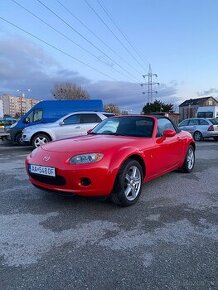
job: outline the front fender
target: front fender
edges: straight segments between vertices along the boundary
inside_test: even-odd
[[[113,184],[113,186],[120,168],[125,161],[130,158],[137,160],[142,166],[144,174],[145,176],[145,167],[146,169],[143,153],[138,150],[138,149],[130,147],[126,147],[119,150],[118,150],[116,154],[113,154],[109,162],[109,167],[108,165],[109,170],[108,174],[109,174],[108,178],[110,179],[111,184]]]

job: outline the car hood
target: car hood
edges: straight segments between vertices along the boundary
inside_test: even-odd
[[[49,143],[41,147],[43,150],[51,152],[75,153],[94,152],[104,152],[108,150],[116,147],[118,148],[123,147],[127,147],[137,145],[139,145],[141,139],[145,140],[144,138],[130,137],[125,136],[91,135],[87,135],[85,136],[81,136],[73,138],[65,139]]]

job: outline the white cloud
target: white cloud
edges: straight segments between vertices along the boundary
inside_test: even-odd
[[[17,89],[24,89],[31,88],[31,92],[28,96],[33,98],[44,99],[51,98],[51,94],[50,92],[56,82],[72,82],[82,86],[88,91],[92,98],[99,98],[103,100],[104,104],[113,103],[117,105],[123,110],[128,110],[129,112],[136,113],[140,112],[147,101],[147,97],[141,93],[145,88],[136,83],[116,81],[102,81],[95,82],[80,75],[79,72],[63,68],[58,62],[47,54],[44,50],[33,43],[25,39],[17,38],[4,38],[0,39],[0,94],[6,93],[15,94]],[[154,99],[163,99],[166,103],[169,98],[174,100],[175,98],[177,82],[173,80],[168,86],[165,84],[161,84],[158,89],[158,95],[154,95]]]
[[[214,88],[210,88],[210,89],[202,91],[197,92],[197,95],[200,96],[208,96],[213,94],[217,94],[218,93],[218,89]]]

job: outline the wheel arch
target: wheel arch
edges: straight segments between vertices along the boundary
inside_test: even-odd
[[[196,150],[196,146],[195,142],[191,142],[190,145],[191,146],[194,148],[194,152]]]
[[[126,159],[130,159],[138,161],[142,168],[143,172],[143,176],[145,179],[146,173],[146,167],[145,163],[143,159],[140,155],[135,154],[130,156]]]
[[[133,154],[126,157],[119,165],[114,181],[112,189],[110,194],[110,198],[114,203],[119,205],[122,206],[128,206],[135,203],[138,199],[140,195],[142,188],[143,180],[145,176],[146,172],[146,169],[145,164],[143,159],[140,155],[136,154]],[[120,174],[123,174],[121,170],[123,168],[124,164],[128,164],[128,162],[135,162],[135,161],[139,163],[142,171],[143,177],[143,178],[141,181],[141,183],[139,193],[136,198],[132,201],[130,201],[124,200],[123,193],[124,195],[124,193],[120,191],[122,186],[121,183],[118,183]]]
[[[19,144],[18,139],[18,136],[22,136],[22,130],[19,130],[19,132],[18,130],[14,136],[13,141],[12,139],[13,142],[18,144],[19,145],[22,145],[20,144]]]
[[[135,153],[135,154],[128,155],[125,159],[123,159],[121,163],[119,165],[117,169],[117,171],[116,175],[117,175],[120,169],[124,163],[128,160],[134,160],[138,161],[142,168],[143,172],[143,176],[145,179],[146,173],[146,166],[144,161],[142,157],[139,155]]]
[[[48,136],[48,137],[52,142],[52,138],[50,134],[46,132],[42,131],[37,131],[39,132],[34,133],[31,138],[30,143],[32,145],[33,145],[33,141],[35,137],[36,136],[40,134],[44,134],[44,135]]]
[[[193,133],[193,137],[195,141],[195,134],[198,133],[201,135],[201,139],[200,142],[203,138],[203,134],[200,130],[196,129]]]
[[[14,136],[14,141],[16,141],[18,135],[21,134],[22,134],[22,130],[20,130],[16,132]]]

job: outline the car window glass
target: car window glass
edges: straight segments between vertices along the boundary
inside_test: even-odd
[[[152,137],[153,130],[154,126],[154,121],[152,118],[137,116],[134,116],[130,117],[125,117],[119,118],[113,117],[106,119],[103,121],[92,130],[92,133],[99,134],[115,134],[123,136],[145,137]]]
[[[184,120],[178,125],[181,126],[187,126],[188,125],[188,121],[190,120]]]
[[[115,119],[111,120],[108,120],[105,124],[105,125],[101,127],[98,131],[98,133],[104,133],[102,132],[112,133],[116,133],[117,131],[118,126],[119,124],[118,120],[114,120]]]
[[[200,125],[208,125],[208,122],[206,120],[200,119],[199,122]]]
[[[198,120],[196,119],[190,119],[189,122],[188,126],[189,124],[189,126],[198,125]]]
[[[36,122],[41,120],[43,115],[43,111],[40,109],[36,109],[38,110],[33,111],[27,115],[28,116],[24,119],[27,120],[28,118],[28,123]]]
[[[65,125],[72,124],[76,124],[80,123],[80,118],[79,114],[74,114],[76,115],[72,115],[63,120],[63,121]]]
[[[197,115],[197,117],[202,118],[209,118],[213,117],[213,112],[198,112]]]
[[[31,111],[33,112],[30,112],[27,116],[23,122],[27,122],[25,120],[28,119],[29,123],[33,122],[33,113],[35,112]]]
[[[136,132],[137,136],[147,137],[151,137],[153,132],[153,120],[148,118],[149,119],[142,119],[136,120]]]
[[[41,110],[35,110],[33,116],[33,122],[40,121],[42,118],[43,111]]]
[[[205,118],[209,118],[213,117],[213,112],[206,112],[205,114]]]
[[[80,122],[83,123],[97,123],[101,122],[101,118],[96,114],[81,114],[80,117]]]
[[[170,129],[175,131],[175,129],[172,123],[169,119],[164,118],[160,118],[159,120],[158,118],[158,126],[157,133],[157,137],[162,136],[164,131],[167,129]]]
[[[218,125],[218,119],[210,119],[210,122],[214,125]]]

